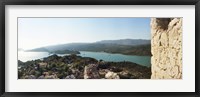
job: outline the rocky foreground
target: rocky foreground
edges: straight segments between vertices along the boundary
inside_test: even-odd
[[[38,59],[38,60],[29,61],[25,62],[20,62],[22,61],[18,60],[18,78],[21,79],[150,79],[151,74],[151,70],[150,67],[147,67],[139,65],[135,63],[129,62],[106,62],[102,60],[97,60],[93,58],[77,56],[78,55],[72,54],[74,55],[70,55],[62,57],[61,56],[53,55],[43,59],[43,60]]]

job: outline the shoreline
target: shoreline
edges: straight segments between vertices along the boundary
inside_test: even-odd
[[[84,51],[80,51],[80,54],[76,54],[77,56],[88,57],[95,58],[97,60],[102,60],[112,62],[121,62],[126,61],[136,63],[141,65],[144,66],[150,67],[151,65],[150,60],[151,56],[142,56],[132,55],[116,54],[104,52],[98,52]],[[32,52],[35,53],[42,53],[42,56],[38,58],[37,59],[42,59],[49,56],[53,55],[53,54],[46,52]],[[24,53],[20,54],[23,55],[21,58],[23,62],[34,60],[37,58],[34,57],[33,59],[28,58],[30,59],[26,59],[24,55],[22,54]],[[69,55],[71,54],[55,54],[59,56],[64,56]],[[25,59],[22,58],[24,57]],[[30,53],[32,53],[31,51]],[[20,61],[20,58],[19,59]]]
[[[67,78],[70,79],[74,78],[79,79],[84,79],[84,75],[88,74],[83,72],[88,71],[84,68],[93,68],[94,70],[92,73],[96,72],[99,77],[95,78],[92,77],[91,79],[101,79],[103,78],[110,79],[109,77],[105,77],[105,75],[114,74],[119,77],[116,78],[125,79],[149,79],[150,77],[151,72],[150,67],[142,66],[138,64],[130,62],[109,62],[101,60],[97,60],[93,58],[77,56],[75,55],[62,56],[64,57],[53,55],[41,60],[36,60],[24,62],[19,61],[18,67],[18,78],[21,79],[47,79],[49,78],[58,79],[56,78],[63,79]]]

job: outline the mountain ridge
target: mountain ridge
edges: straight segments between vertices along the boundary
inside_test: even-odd
[[[150,44],[150,40],[136,39],[121,39],[117,40],[104,40],[91,43],[75,43],[61,44],[52,46],[48,46],[32,49],[27,51],[37,51],[54,52],[59,50],[63,51],[62,50],[81,51],[85,51],[102,52],[115,53],[119,53],[131,55],[137,54],[135,55],[150,55],[150,49],[151,45]]]
[[[138,45],[149,44],[150,42],[150,40],[144,39],[120,39],[116,40],[103,40],[95,42],[97,43],[110,43],[114,44],[127,45]]]

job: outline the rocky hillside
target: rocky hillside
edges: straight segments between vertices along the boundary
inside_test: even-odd
[[[50,56],[41,60],[36,60],[24,62],[18,61],[18,78],[21,79],[149,79],[151,75],[151,71],[149,67],[142,66],[134,63],[128,62],[106,62],[102,60],[99,61],[95,59],[87,57],[76,56],[75,54],[71,55],[70,55],[62,57],[55,55]]]

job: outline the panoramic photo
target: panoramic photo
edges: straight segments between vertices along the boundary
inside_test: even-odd
[[[169,79],[173,78],[178,79],[182,78],[182,38],[181,34],[182,20],[181,18],[166,18],[162,19],[152,18],[18,18],[18,79]],[[170,32],[172,29],[174,31],[171,36]],[[178,37],[174,38],[176,35],[181,37],[181,39]],[[180,28],[173,27],[178,25]],[[176,32],[176,29],[181,30]],[[174,42],[175,39],[179,42]],[[166,72],[170,72],[167,75]]]

